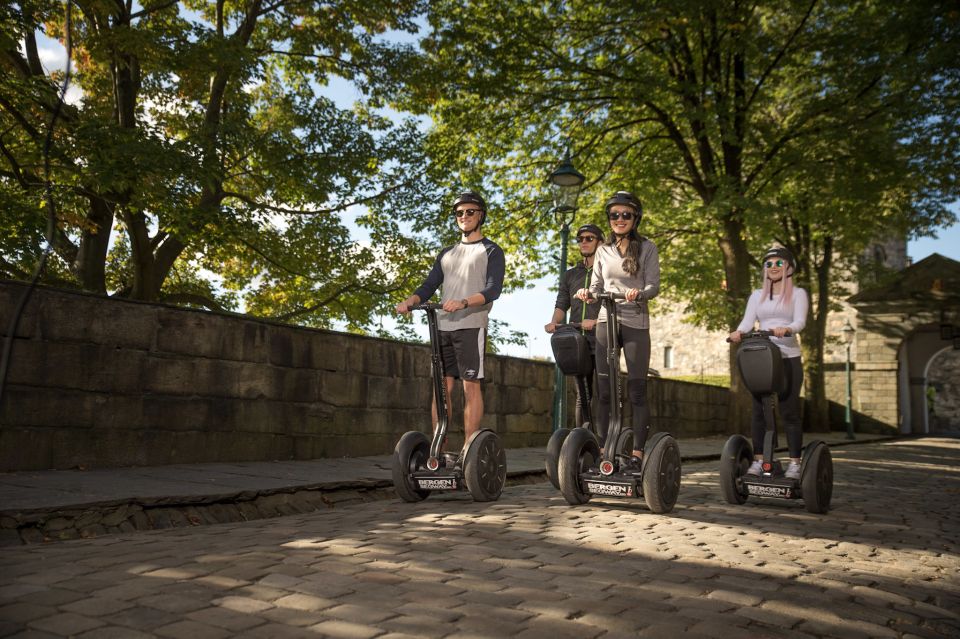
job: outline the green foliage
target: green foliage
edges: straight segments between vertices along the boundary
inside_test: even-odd
[[[46,280],[136,298],[225,308],[325,327],[341,321],[351,330],[369,331],[425,266],[420,240],[400,226],[436,187],[409,167],[425,164],[418,123],[378,111],[376,99],[344,109],[319,94],[325,84],[342,77],[370,90],[385,66],[398,73],[409,61],[409,48],[377,40],[388,30],[414,31],[420,0],[219,3],[202,0],[142,5],[88,3],[72,8],[73,86],[83,97],[67,104],[53,130],[50,179],[56,200],[57,254]],[[38,37],[65,38],[64,4],[41,0],[4,9],[0,32],[14,35],[6,44],[0,79],[0,204],[4,209],[0,246],[0,268],[5,276],[24,278],[38,257],[45,229],[43,147],[61,76],[40,67]],[[370,233],[370,242],[351,241],[349,227],[355,222]]]

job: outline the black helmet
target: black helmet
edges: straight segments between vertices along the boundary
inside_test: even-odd
[[[594,234],[597,238],[602,240],[604,236],[603,232],[596,224],[589,223],[579,227],[576,232],[574,237],[579,237],[581,233],[585,232],[589,232]]]
[[[765,263],[768,259],[775,257],[785,260],[795,272],[796,270],[796,261],[794,256],[790,250],[781,246],[774,246],[766,251],[761,260],[761,264]]]
[[[641,202],[632,193],[625,191],[618,191],[606,201],[604,208],[605,212],[609,213],[610,208],[615,205],[625,205],[634,209],[637,213],[637,223],[643,218],[643,208]]]
[[[456,209],[459,205],[467,203],[477,205],[481,209],[482,213],[478,226],[483,224],[485,220],[487,209],[486,204],[483,198],[479,193],[472,191],[463,191],[456,198],[452,206],[453,211],[456,211]]]

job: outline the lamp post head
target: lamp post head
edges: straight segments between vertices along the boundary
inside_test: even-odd
[[[560,224],[566,226],[572,222],[581,188],[586,179],[584,175],[577,171],[571,161],[568,149],[563,160],[551,173],[548,179],[551,185],[553,193],[554,212]]]
[[[850,323],[848,318],[841,330],[843,335],[843,340],[845,344],[849,345],[852,343],[856,330]]]

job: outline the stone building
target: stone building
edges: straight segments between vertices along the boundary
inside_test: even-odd
[[[847,300],[856,309],[858,324],[854,345],[856,354],[853,381],[853,404],[859,428],[918,434],[960,429],[957,371],[960,367],[960,262],[934,254],[905,269],[883,284],[860,291]]]

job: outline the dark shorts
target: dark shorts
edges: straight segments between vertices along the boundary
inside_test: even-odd
[[[440,340],[441,356],[444,364],[445,376],[462,379],[468,381],[478,381],[484,378],[483,366],[486,334],[483,328],[470,328],[451,331],[440,331]]]

